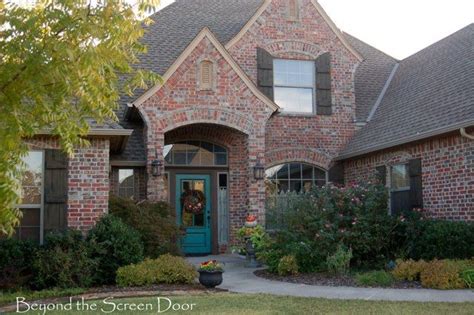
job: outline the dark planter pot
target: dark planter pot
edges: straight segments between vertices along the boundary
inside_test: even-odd
[[[223,282],[223,272],[221,271],[199,271],[200,276],[199,277],[199,282],[203,285],[208,288],[213,288],[219,285]]]

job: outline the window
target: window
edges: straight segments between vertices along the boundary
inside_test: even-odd
[[[31,240],[42,241],[42,230],[43,193],[44,165],[44,155],[42,151],[30,151],[27,156],[22,159],[26,166],[21,183],[21,193],[20,191],[21,200],[19,207],[23,214],[19,227],[16,230],[16,237],[20,239],[27,239]]]
[[[300,192],[309,192],[314,185],[318,186],[322,186],[326,184],[326,172],[319,168],[307,164],[299,163],[286,163],[288,164],[283,164],[272,167],[266,170],[266,178],[271,187],[275,190],[269,194],[291,191]]]
[[[134,169],[119,169],[119,196],[125,198],[134,198],[135,194],[135,182],[134,184],[135,178]]]
[[[410,180],[409,176],[408,165],[406,164],[398,164],[400,165],[395,165],[391,167],[391,190],[394,191],[410,190]]]
[[[213,88],[213,63],[210,61],[205,60],[200,63],[200,88],[203,90],[209,90]]]
[[[274,59],[274,95],[275,103],[279,105],[282,109],[282,111],[298,113],[314,113],[314,106],[315,66],[313,61],[304,61],[292,60]]]
[[[165,165],[186,166],[227,166],[228,160],[227,150],[224,147],[207,142],[201,141],[186,141],[182,142],[164,146]]]

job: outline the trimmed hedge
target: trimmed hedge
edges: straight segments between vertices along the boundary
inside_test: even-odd
[[[59,288],[66,288],[87,287],[92,284],[92,276],[96,263],[90,258],[88,245],[85,241],[80,231],[70,230],[63,233],[58,232],[52,233],[48,233],[45,239],[45,245],[40,248],[36,253],[33,265],[35,277],[33,283],[34,289]]]
[[[137,204],[132,200],[116,197],[111,197],[109,201],[109,212],[115,216],[120,218],[127,224],[137,230],[140,234],[144,244],[144,254],[146,257],[155,258],[163,254],[170,253],[176,255],[180,255],[179,238],[182,233],[176,222],[175,213],[168,203],[164,202],[155,202],[157,203],[145,202]]]
[[[123,287],[134,286],[144,286],[156,284],[189,284],[194,283],[197,273],[194,267],[183,258],[165,254],[156,259],[148,259],[138,264],[134,264],[122,267],[117,270],[116,284]]]
[[[91,255],[96,260],[97,264],[94,274],[94,284],[114,284],[117,268],[142,261],[144,257],[143,253],[144,249],[140,234],[134,229],[126,224],[120,219],[111,215],[106,215],[100,219],[98,223],[89,232],[88,238],[91,248]]]
[[[458,222],[438,220],[428,220],[417,223],[417,231],[408,235],[413,237],[409,241],[411,245],[409,249],[409,257],[416,259],[432,260],[433,259],[469,259],[474,256],[474,224],[466,222]]]
[[[34,258],[38,247],[35,243],[28,241],[21,241],[13,239],[0,239],[0,289],[14,289],[26,286],[31,280],[33,276],[33,272],[32,267]]]

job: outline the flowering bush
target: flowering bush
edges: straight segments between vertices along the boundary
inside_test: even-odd
[[[274,252],[259,255],[267,258],[279,252],[283,255],[294,255],[302,272],[314,271],[325,268],[326,257],[333,255],[338,244],[342,244],[347,248],[352,248],[353,263],[359,266],[370,267],[383,267],[387,260],[395,256],[394,235],[398,232],[398,228],[406,218],[401,217],[395,218],[388,215],[387,206],[387,191],[383,185],[369,183],[365,185],[353,185],[349,187],[336,187],[332,185],[327,185],[321,188],[317,188],[306,194],[288,194],[290,208],[283,209],[267,209],[269,213],[268,218],[278,220],[278,228],[275,232],[274,244],[265,250]]]
[[[198,271],[204,271],[213,272],[218,271],[223,272],[224,270],[222,264],[221,264],[215,260],[210,260],[201,263],[199,268]]]

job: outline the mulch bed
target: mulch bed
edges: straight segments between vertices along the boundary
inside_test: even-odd
[[[357,284],[353,276],[349,275],[345,276],[336,276],[331,274],[321,273],[313,273],[303,274],[284,276],[273,274],[264,269],[265,270],[257,270],[253,273],[257,276],[270,280],[278,281],[301,284],[325,286],[332,286],[337,287],[337,286],[360,287],[370,287]],[[400,289],[415,288],[422,288],[421,283],[414,281],[395,281],[392,285],[384,288],[396,288]]]

